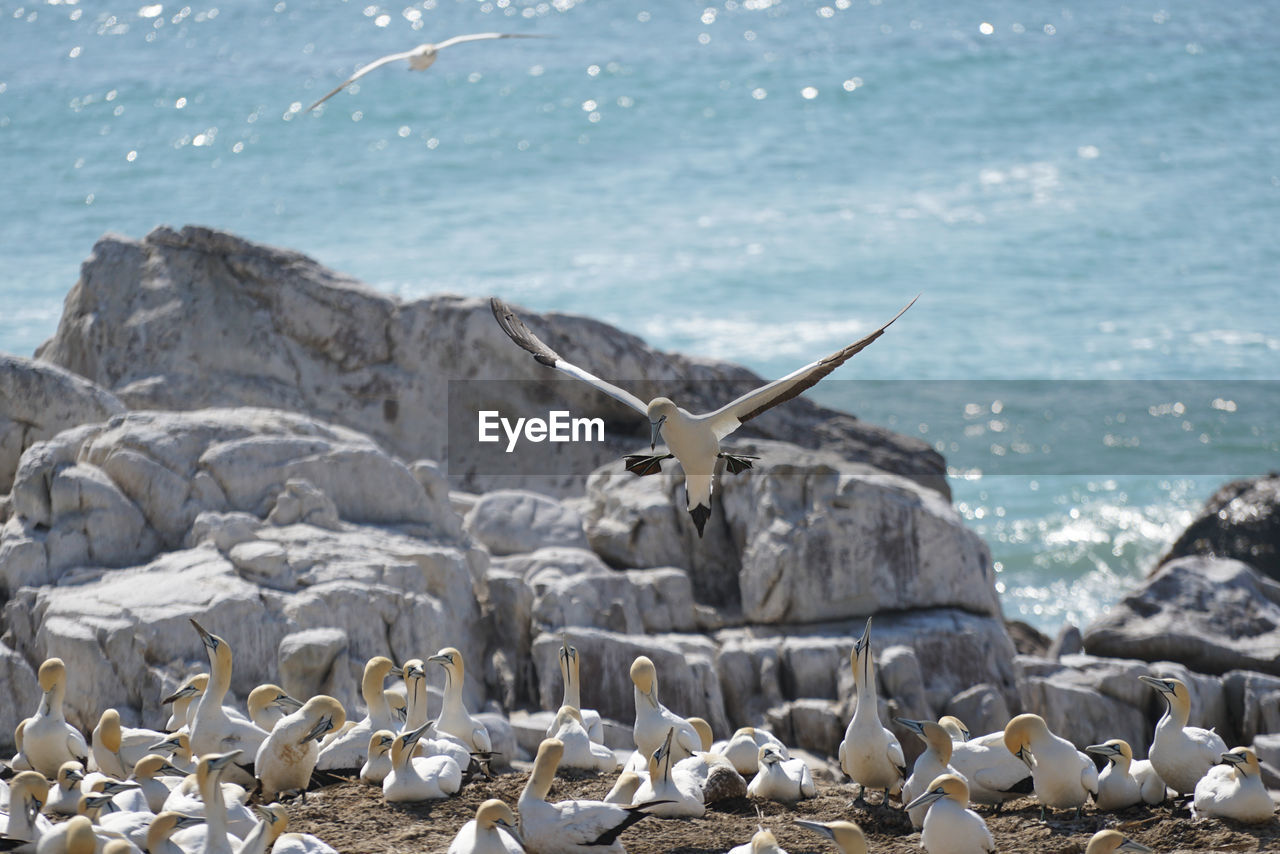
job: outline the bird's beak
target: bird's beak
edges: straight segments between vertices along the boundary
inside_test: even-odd
[[[85,774],[81,771],[77,769],[71,769],[66,772],[66,778],[75,781],[79,781],[84,779]]]
[[[1119,755],[1119,750],[1115,746],[1104,744],[1098,744],[1085,747],[1086,752],[1105,757],[1115,756]]]
[[[193,826],[205,823],[204,817],[198,816],[180,815],[182,816],[175,821],[175,828],[179,829]]]
[[[417,678],[425,678],[425,670],[416,664],[411,666],[404,671],[404,679]]]
[[[216,648],[216,641],[213,636],[198,623],[194,618],[190,618],[190,622],[199,634],[205,646],[211,649]]]
[[[103,792],[109,794],[113,795],[127,790],[140,788],[139,784],[122,781],[108,781],[103,788]]]
[[[1163,694],[1172,694],[1175,690],[1166,680],[1145,675],[1139,675],[1139,680]]]
[[[196,692],[195,686],[186,686],[161,700],[162,704],[167,705],[175,702],[186,697],[194,695]]]
[[[313,740],[320,741],[333,727],[333,722],[331,716],[326,715],[319,719],[309,732],[300,740],[299,744],[305,744],[309,741]]]
[[[945,796],[945,791],[941,789],[934,789],[924,793],[903,807],[904,810],[910,810],[920,806],[930,804],[940,799]]]
[[[923,722],[898,717],[894,719],[896,722],[920,736],[924,736],[923,726]]]
[[[1148,854],[1154,850],[1142,844],[1126,838],[1118,847],[1117,850],[1125,850],[1139,852],[1148,852]]]
[[[434,723],[434,721],[429,721],[405,736],[404,737],[404,743],[406,747],[410,747],[417,743]]]
[[[655,450],[657,442],[660,437],[660,431],[667,417],[664,415],[655,422],[651,422],[651,450]]]
[[[301,709],[303,704],[296,699],[286,694],[282,694],[273,701],[273,705],[283,710],[293,712]]]
[[[509,824],[505,820],[501,820],[495,823],[502,828],[523,848],[524,846],[524,840],[517,826]]]
[[[1241,754],[1228,752],[1221,755],[1218,764],[1225,765],[1238,766],[1246,762],[1246,758]]]
[[[186,776],[186,772],[171,763],[167,762],[160,766],[160,771],[176,776]]]
[[[825,825],[818,822],[796,819],[793,823],[801,827],[821,835],[829,839],[834,840],[834,834],[831,829]]]
[[[180,748],[181,744],[177,737],[172,737],[153,744],[147,747],[147,751],[174,751]]]
[[[1032,769],[1032,758],[1024,745],[1014,754],[1017,758],[1021,759],[1028,768],[1028,769]]]
[[[865,626],[864,633],[856,642],[855,647],[856,651],[860,654],[869,647],[870,635],[872,622],[872,618],[869,617]]]
[[[394,677],[403,678],[405,674],[403,669],[399,666],[393,666],[389,672],[389,675]]]
[[[219,770],[234,762],[242,755],[243,751],[239,750],[235,750],[230,752],[212,757],[208,766],[213,770]]]

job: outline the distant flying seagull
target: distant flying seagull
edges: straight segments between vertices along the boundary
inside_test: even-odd
[[[646,416],[651,424],[651,451],[662,436],[670,453],[658,455],[627,455],[624,467],[638,476],[660,473],[662,461],[675,457],[684,469],[688,511],[701,537],[710,512],[714,471],[719,458],[724,458],[728,472],[735,474],[751,467],[755,457],[721,452],[719,443],[744,422],[800,394],[814,385],[874,341],[916,301],[917,296],[885,324],[857,341],[784,377],[746,394],[710,413],[692,414],[665,397],[657,397],[647,404],[632,394],[564,360],[533,333],[504,301],[491,297],[491,308],[500,326],[512,340],[535,357],[537,361],[587,383]]]
[[[512,38],[547,38],[547,36],[527,34],[478,33],[452,37],[440,43],[424,43],[408,51],[391,54],[380,58],[360,68],[348,79],[339,86],[311,105],[307,111],[313,110],[320,105],[366,74],[384,65],[403,59],[409,61],[410,70],[425,70],[434,63],[440,50],[458,44],[475,41]]]

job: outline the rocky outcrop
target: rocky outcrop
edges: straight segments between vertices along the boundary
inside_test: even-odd
[[[0,495],[10,492],[20,456],[30,446],[71,427],[100,422],[125,411],[125,406],[115,396],[81,377],[50,363],[0,354]]]
[[[400,458],[444,460],[456,488],[527,487],[552,494],[581,493],[585,474],[647,443],[650,429],[642,417],[580,383],[562,381],[509,341],[495,323],[486,300],[440,296],[408,303],[376,292],[297,253],[258,245],[226,233],[193,226],[176,231],[162,226],[139,241],[111,235],[99,240],[69,296],[57,334],[40,348],[38,355],[111,389],[131,408],[180,410],[249,406],[291,410],[360,431]],[[692,410],[713,409],[763,380],[738,365],[652,350],[636,337],[586,317],[524,314],[529,326],[568,359],[581,362],[598,375],[623,381],[642,398],[667,393]],[[942,458],[922,441],[901,436],[799,398],[743,425],[741,437],[783,439],[833,451],[843,457],[913,478],[947,494]],[[506,454],[501,446],[461,441],[477,434],[477,411],[496,408],[511,416],[545,415],[551,407],[606,419],[604,442],[535,446],[535,454]]]
[[[947,500],[907,479],[853,464],[832,455],[769,441],[740,445],[742,451],[762,456],[753,468],[736,475],[723,475],[706,536],[699,538],[685,510],[683,479],[679,474],[638,477],[605,467],[590,476],[584,517],[590,546],[615,567],[677,566],[690,570],[702,601],[716,601],[723,613],[738,605],[747,623],[790,624],[835,620],[887,610],[955,608],[993,617],[1000,614],[989,553],[984,543],[965,526]]]
[[[1085,649],[1092,655],[1178,662],[1201,674],[1221,674],[1234,669],[1253,670],[1280,676],[1280,584],[1256,572],[1248,565],[1235,560],[1193,556],[1170,561],[1084,632]]]
[[[1188,555],[1202,555],[1236,559],[1246,563],[1273,580],[1280,582],[1280,472],[1268,476],[1231,482],[1218,489],[1195,519],[1175,542],[1161,561],[1162,565]]]

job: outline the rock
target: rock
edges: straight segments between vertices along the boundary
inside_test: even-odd
[[[490,712],[479,712],[474,715],[487,729],[493,751],[497,754],[492,761],[492,767],[496,770],[509,769],[513,760],[520,758],[520,750],[513,727],[507,718],[503,715]]]
[[[402,459],[446,459],[455,485],[470,488],[523,486],[563,494],[582,491],[584,474],[647,443],[649,426],[642,417],[582,383],[550,382],[555,375],[507,339],[496,323],[486,300],[442,296],[407,302],[374,291],[295,252],[255,244],[224,232],[189,226],[180,231],[159,227],[139,242],[111,234],[99,240],[68,297],[57,333],[38,350],[39,357],[77,372],[112,390],[132,408],[171,409],[247,406],[289,409],[359,430]],[[598,321],[567,315],[539,315],[521,310],[522,317],[552,348],[602,377],[647,378],[628,387],[643,399],[669,393],[694,412],[713,409],[764,381],[744,368],[726,363],[654,351],[638,339]],[[910,476],[947,494],[943,459],[921,440],[900,436],[798,398],[743,425],[742,437],[781,438],[831,449],[844,457]],[[606,419],[604,442],[532,445],[537,454],[505,454],[502,445],[459,442],[460,437],[476,435],[479,410],[498,409],[513,417],[545,416],[552,408]]]
[[[976,736],[1002,730],[1012,716],[1002,693],[990,684],[984,683],[968,688],[953,696],[944,707],[943,714],[954,715],[966,724],[972,734]]]
[[[840,713],[839,705],[827,700],[804,698],[790,702],[784,707],[789,720],[783,729],[791,734],[785,742],[788,746],[811,751],[827,756],[836,756],[848,722]]]
[[[1046,657],[1052,644],[1052,640],[1033,626],[1023,621],[1017,620],[1006,620],[1006,627],[1013,641],[1018,654],[1040,657]]]
[[[99,423],[126,411],[125,405],[112,394],[80,376],[48,362],[0,354],[0,496],[11,489],[20,456],[32,444],[52,437],[63,430],[80,425]]]
[[[466,532],[497,556],[527,553],[545,547],[566,547],[585,548],[587,544],[580,515],[560,502],[537,493],[517,490],[499,490],[482,495],[468,513],[465,522]]]
[[[307,480],[294,478],[286,481],[282,490],[277,496],[275,503],[267,517],[269,523],[280,526],[301,523],[335,530],[340,527],[339,511],[334,501]]]
[[[1165,564],[1148,580],[1085,631],[1085,648],[1091,655],[1180,662],[1196,672],[1219,675],[1236,668],[1280,675],[1280,583],[1262,576],[1246,564],[1234,560],[1206,557],[1183,557]]]
[[[1201,555],[1235,559],[1247,563],[1265,576],[1280,583],[1280,473],[1273,472],[1268,476],[1235,481],[1222,486],[1209,499],[1197,517],[1178,538],[1161,561],[1162,565],[1188,555]]]
[[[340,699],[348,709],[355,709],[354,698],[343,698],[344,686],[339,684],[339,672],[334,663],[348,650],[350,640],[346,632],[339,628],[315,628],[288,634],[280,640],[277,650],[281,688],[297,699],[309,698],[318,694],[325,694]]]
[[[1154,675],[1152,664],[1134,659],[1102,658],[1084,654],[1063,655],[1058,661],[1063,667],[1056,672],[1075,683],[1096,690],[1109,697],[1139,709],[1146,709],[1153,714],[1157,714],[1157,702],[1161,711],[1164,705],[1150,687],[1140,681],[1138,677],[1144,675]]]
[[[1259,733],[1280,733],[1280,697],[1276,696],[1280,689],[1280,677],[1255,672],[1238,670],[1229,672],[1222,680],[1223,691],[1229,715],[1240,738],[1241,743],[1250,743]]]
[[[521,759],[530,758],[536,755],[537,749],[555,718],[556,712],[548,710],[529,711],[517,710],[510,713],[509,722]],[[634,744],[628,735],[627,741],[634,750]]]
[[[636,637],[594,628],[574,628],[567,630],[568,641],[579,650],[583,705],[598,710],[602,717],[629,723],[635,718],[633,686],[629,675],[630,667],[636,657],[643,654],[652,659],[657,670],[660,701],[678,715],[703,717],[717,733],[731,732],[715,663],[715,644],[705,636],[690,634],[665,634]],[[532,654],[539,685],[539,708],[557,709],[564,694],[559,667],[560,634],[543,633],[534,640]]]
[[[1268,788],[1273,790],[1280,789],[1280,762],[1280,733],[1258,734],[1253,741],[1252,746],[1263,768],[1263,782]]]
[[[534,596],[532,588],[526,584],[522,574],[491,565],[485,572],[483,586],[485,619],[489,627],[488,635],[491,639],[491,658],[489,670],[489,693],[499,698],[504,708],[512,709],[537,700],[537,680],[531,656],[532,642],[531,626]]]
[[[0,705],[0,743],[8,747],[12,744],[10,737],[19,723],[36,712],[43,698],[35,673],[24,657],[0,639],[0,685],[5,686],[6,702]]]
[[[877,661],[877,674],[886,695],[892,698],[898,706],[897,715],[915,720],[934,720],[937,716],[925,696],[923,676],[914,650],[911,646],[893,645],[885,648],[880,654]]]
[[[808,451],[780,443],[756,442],[736,449],[763,456],[753,469],[722,478],[719,499],[705,537],[699,540],[687,516],[680,477],[636,477],[605,468],[590,475],[585,516],[590,546],[614,567],[674,566],[690,570],[699,600],[730,608],[740,601],[743,620],[753,623],[791,623],[824,621],[887,610],[957,607],[979,614],[1000,614],[988,549],[941,496],[906,479],[860,467],[826,453]]]
[[[1050,658],[1058,659],[1065,655],[1072,655],[1083,651],[1083,640],[1079,628],[1071,624],[1064,624],[1046,654]]]
[[[1025,680],[1022,711],[1042,716],[1052,732],[1080,747],[1105,741],[1111,738],[1121,738],[1128,742],[1138,756],[1144,756],[1150,739],[1149,726],[1141,710],[1103,695],[1095,690],[1069,682],[1056,676],[1048,678],[1032,676]]]

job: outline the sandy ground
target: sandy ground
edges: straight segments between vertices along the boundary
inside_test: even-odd
[[[901,810],[891,807],[850,807],[858,788],[851,784],[819,783],[819,796],[793,807],[742,798],[715,804],[702,819],[645,819],[620,837],[630,854],[718,854],[750,839],[758,826],[757,808],[783,848],[791,852],[834,852],[831,843],[790,823],[796,818],[826,821],[842,818],[857,821],[867,836],[872,854],[905,854],[919,851],[920,837]],[[338,784],[309,792],[306,803],[290,803],[291,831],[313,833],[344,854],[445,852],[456,832],[485,798],[497,797],[514,807],[528,776],[517,772],[471,783],[454,799],[398,807],[383,803],[380,789],[355,783]],[[1009,803],[998,817],[988,808],[980,809],[995,837],[998,851],[1016,854],[1080,854],[1095,831],[1112,826],[1156,851],[1182,854],[1265,851],[1280,852],[1280,819],[1258,826],[1209,819],[1193,823],[1186,810],[1163,806],[1101,815],[1088,806],[1080,819],[1065,811],[1041,824],[1038,804],[1030,798]],[[550,799],[602,798],[614,777],[573,776],[557,780]]]

